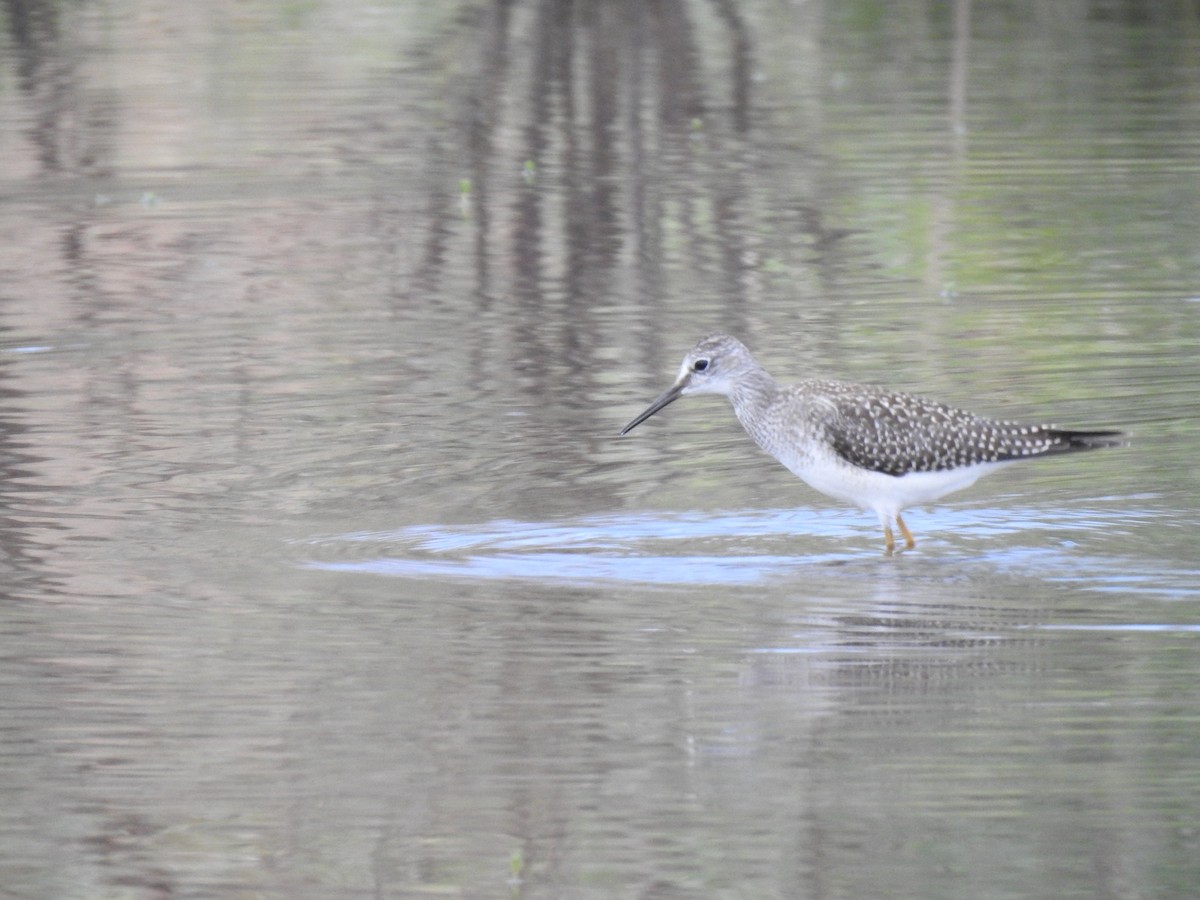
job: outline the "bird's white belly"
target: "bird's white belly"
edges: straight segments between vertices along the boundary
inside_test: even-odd
[[[930,503],[945,495],[968,487],[984,474],[1006,465],[1006,463],[984,463],[935,472],[916,472],[895,476],[855,467],[837,457],[795,460],[795,465],[785,462],[789,469],[817,491],[868,510],[889,510],[895,513],[907,507]]]

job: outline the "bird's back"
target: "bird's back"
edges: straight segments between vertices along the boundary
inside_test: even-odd
[[[1119,445],[1119,431],[1071,431],[1051,425],[1034,425],[989,419],[921,397],[877,387],[831,381],[805,381],[787,390],[792,402],[806,405],[833,452],[856,467],[896,476],[917,472],[936,472],[988,463],[999,463]]]

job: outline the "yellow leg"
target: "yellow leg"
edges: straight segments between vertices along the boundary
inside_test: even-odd
[[[915,546],[915,540],[902,518],[898,513],[896,517],[896,522],[905,540],[905,548],[911,551]]]
[[[885,556],[889,556],[893,555],[895,547],[894,535],[890,525],[884,523],[885,549]]]

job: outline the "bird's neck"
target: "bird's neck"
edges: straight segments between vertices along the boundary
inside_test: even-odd
[[[782,391],[781,386],[764,370],[757,367],[738,379],[736,385],[729,396],[736,416],[748,434],[763,448],[771,452],[768,430],[763,427],[770,417],[766,412],[778,399]]]

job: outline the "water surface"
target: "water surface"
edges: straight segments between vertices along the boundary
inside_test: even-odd
[[[4,590],[0,607],[0,885],[17,897],[1185,897],[1200,880],[1200,597],[1195,535],[1200,524],[1200,250],[1200,20],[1186,3],[891,4],[623,3],[163,5],[114,2],[9,5],[0,21],[0,445]],[[1127,430],[1129,447],[1010,468],[909,517],[919,548],[885,560],[875,518],[816,495],[748,442],[722,400],[689,397],[623,439],[615,433],[669,382],[694,339],[716,329],[738,334],[781,381],[817,374],[889,384],[990,414]]]

